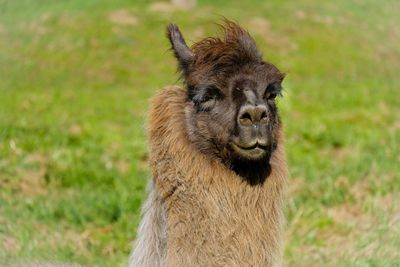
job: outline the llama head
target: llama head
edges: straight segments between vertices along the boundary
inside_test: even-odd
[[[249,33],[233,22],[227,20],[221,25],[223,32],[223,36],[206,38],[196,43],[189,49],[178,27],[171,23],[167,28],[167,35],[172,45],[172,49],[178,61],[180,70],[187,92],[186,121],[188,137],[200,151],[212,158],[220,160],[230,168],[240,175],[253,183],[257,183],[264,180],[270,172],[269,160],[277,145],[280,128],[280,121],[275,101],[276,97],[281,94],[281,84],[284,76],[274,65],[263,60],[252,37]]]

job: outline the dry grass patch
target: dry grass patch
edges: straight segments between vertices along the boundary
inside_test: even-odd
[[[168,2],[155,2],[151,4],[150,4],[148,8],[148,10],[152,12],[169,13],[173,12],[178,8],[172,4]]]
[[[289,38],[285,35],[280,34],[272,30],[270,21],[261,17],[255,17],[249,21],[248,26],[249,31],[260,37],[268,44],[275,47],[278,47],[283,50],[288,51],[297,49],[297,45],[293,42],[289,40]]]
[[[111,23],[123,26],[136,26],[138,23],[138,18],[130,13],[129,11],[122,9],[118,10],[116,10],[109,13],[108,15],[108,19]]]

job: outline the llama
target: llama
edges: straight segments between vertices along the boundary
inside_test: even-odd
[[[284,75],[272,64],[264,61],[249,33],[233,22],[226,20],[223,25],[224,37],[206,38],[188,47],[178,27],[171,23],[166,29],[184,81],[184,88],[177,86],[166,87],[154,97],[151,103],[149,119],[150,164],[153,176],[149,189],[149,194],[142,211],[142,219],[129,263],[129,267],[159,266],[282,266],[282,245],[283,203],[286,180],[288,175],[284,150],[283,132],[275,100],[281,93]]]

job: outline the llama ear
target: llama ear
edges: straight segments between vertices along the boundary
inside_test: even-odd
[[[179,63],[179,68],[182,72],[184,76],[185,77],[186,77],[188,73],[189,67],[193,59],[193,54],[189,47],[187,46],[185,41],[177,25],[175,24],[169,24],[167,27],[167,35],[171,43],[172,47],[172,49]]]

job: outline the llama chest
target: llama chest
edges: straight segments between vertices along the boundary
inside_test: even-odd
[[[251,187],[244,183],[230,184],[222,179],[215,181],[200,178],[198,183],[186,183],[182,180],[174,191],[165,201],[167,212],[167,230],[168,234],[167,257],[179,261],[172,264],[174,266],[191,266],[191,262],[196,262],[197,266],[269,266],[272,253],[280,245],[276,238],[280,234],[279,223],[281,219],[279,198],[276,202],[267,197],[265,189],[261,186],[257,187]]]

